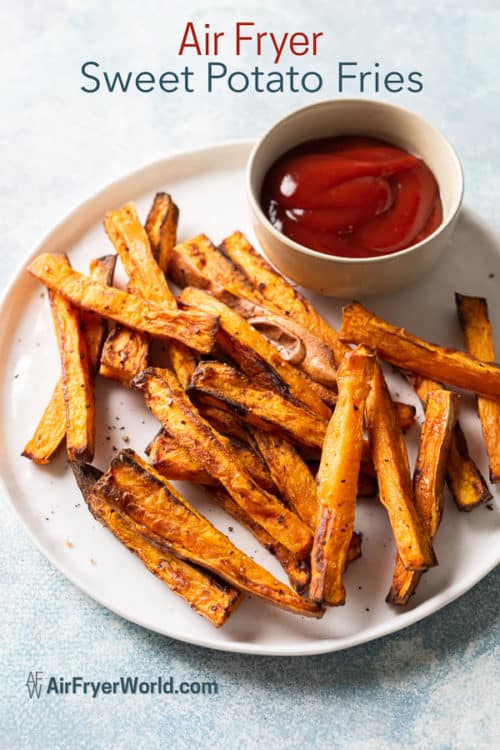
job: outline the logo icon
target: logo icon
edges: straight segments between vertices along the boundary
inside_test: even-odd
[[[26,683],[25,683],[28,690],[29,698],[32,699],[36,695],[37,699],[40,698],[41,693],[42,689],[42,684],[43,672],[39,671],[34,672],[30,672],[27,679]]]

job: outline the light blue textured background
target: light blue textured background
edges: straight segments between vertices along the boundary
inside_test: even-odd
[[[450,607],[404,632],[343,653],[311,658],[281,659],[227,655],[184,645],[145,631],[107,612],[73,587],[35,549],[16,520],[5,498],[1,498],[0,565],[2,572],[0,743],[1,750],[79,748],[250,748],[262,746],[281,748],[451,748],[476,750],[500,746],[498,570]],[[0,101],[2,263],[0,267],[0,288],[4,286],[21,259],[61,216],[105,183],[174,149],[258,134],[286,111],[315,99],[307,95],[168,95],[86,96],[80,92],[79,67],[84,60],[96,59],[108,68],[161,70],[180,67],[174,52],[185,21],[192,19],[226,27],[231,20],[255,20],[263,30],[323,30],[328,34],[317,62],[297,64],[322,70],[334,94],[334,68],[339,59],[358,60],[362,65],[423,71],[425,86],[423,93],[383,96],[415,109],[445,131],[461,154],[467,179],[466,202],[499,229],[500,109],[499,71],[500,7],[498,1],[406,0],[235,2],[165,2],[154,0],[27,0],[1,4]],[[182,679],[217,679],[220,693],[214,697],[66,697],[29,701],[23,684],[30,669],[57,674],[84,674],[96,679],[135,673],[149,680],[160,674]],[[328,83],[320,96],[328,97]]]

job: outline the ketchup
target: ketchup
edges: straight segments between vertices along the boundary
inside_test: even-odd
[[[348,136],[322,139],[302,144],[281,156],[270,169],[265,178],[261,195],[261,205],[267,217],[277,229],[293,240],[313,250],[332,255],[359,258],[390,254],[411,246],[431,234],[442,223],[442,205],[436,180],[423,160],[384,141],[362,136]]]

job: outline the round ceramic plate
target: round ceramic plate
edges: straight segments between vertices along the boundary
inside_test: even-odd
[[[90,516],[66,464],[63,450],[49,466],[38,467],[20,455],[49,398],[60,370],[46,293],[22,268],[8,288],[1,308],[0,377],[0,470],[7,493],[20,519],[42,552],[74,583],[94,599],[125,618],[170,637],[221,650],[270,655],[304,655],[339,650],[391,633],[430,615],[469,589],[499,562],[500,532],[498,512],[490,512],[497,500],[468,514],[458,512],[447,495],[443,521],[434,544],[440,565],[426,574],[407,608],[399,611],[385,603],[396,555],[385,511],[376,499],[359,500],[355,528],[363,533],[363,557],[349,567],[346,575],[347,603],[343,608],[330,609],[320,621],[294,616],[253,599],[247,599],[222,629],[216,630],[142,567],[141,563]],[[216,243],[238,228],[254,239],[246,207],[244,169],[252,143],[228,143],[171,156],[118,181],[85,203],[54,229],[30,257],[44,251],[67,252],[75,268],[86,272],[90,259],[112,250],[102,228],[102,217],[107,210],[134,199],[144,219],[156,190],[168,190],[181,208],[180,240],[205,231]],[[371,310],[423,337],[450,346],[461,346],[461,336],[454,307],[453,291],[486,296],[500,352],[500,304],[497,292],[500,275],[500,241],[481,220],[463,211],[453,245],[434,271],[420,282],[390,297],[370,299]],[[129,446],[141,453],[159,426],[145,408],[142,396],[99,378],[97,385],[97,446],[95,464],[104,469],[115,451]],[[178,482],[179,488],[208,518],[243,549],[284,581],[282,571],[274,559],[195,487]],[[484,473],[488,474],[480,428],[471,396],[463,396],[461,421],[473,456]],[[340,322],[341,302],[310,295],[318,310],[336,327]],[[401,377],[389,373],[391,392],[401,400],[418,402]],[[408,435],[410,458],[414,460],[418,429],[414,427]],[[120,269],[117,281],[125,281]]]

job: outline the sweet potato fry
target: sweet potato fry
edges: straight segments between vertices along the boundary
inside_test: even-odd
[[[151,249],[157,262],[159,252],[161,239],[160,235],[161,227],[168,213],[169,209],[173,202],[171,196],[165,192],[158,192],[155,195],[146,219],[145,225],[145,229],[147,233]]]
[[[59,378],[52,395],[33,436],[24,448],[22,455],[39,464],[47,464],[55,453],[64,438],[66,431],[66,422],[63,385],[62,378]],[[106,322],[93,313],[81,311],[80,317],[94,376],[96,371],[107,328]],[[115,268],[116,256],[108,255],[91,261],[90,268],[91,277],[102,284],[111,285]]]
[[[140,224],[133,204],[129,203],[118,211],[109,211],[104,218],[104,227],[118,254],[129,277],[127,291],[148,298],[148,292],[153,298],[148,301],[159,303],[163,301],[162,291],[167,297],[172,297],[164,278],[159,278],[158,269],[149,246],[148,236]],[[118,326],[109,334],[104,346],[101,360],[100,375],[117,380],[127,387],[135,375],[147,366],[149,355],[149,336],[131,329]],[[147,294],[141,294],[141,281],[145,286]],[[169,307],[175,307],[175,300]],[[149,266],[144,260],[150,260]]]
[[[374,463],[377,473],[380,499],[387,511],[399,554],[405,567],[411,570],[423,570],[436,564],[429,536],[414,502],[407,451],[403,436],[396,421],[395,410],[380,367],[377,363],[375,367],[370,391],[366,405],[367,425]]]
[[[146,450],[151,464],[163,476],[170,480],[190,481],[194,483],[206,486],[225,510],[254,534],[261,544],[274,554],[287,572],[294,588],[300,591],[305,584],[304,571],[309,568],[299,561],[286,548],[279,544],[237,504],[215,479],[194,460],[185,448],[172,438],[161,431],[153,440]],[[281,486],[285,488],[287,494],[283,494],[284,499],[291,497],[296,502],[296,506],[290,501],[291,508],[298,513],[298,506],[305,508],[305,503],[300,494],[301,490],[307,491],[308,499],[314,515],[310,514],[313,528],[317,510],[316,485],[306,464],[305,467],[307,472],[306,479],[297,475],[297,467],[283,466],[283,473],[279,474]],[[252,460],[253,465],[249,462],[246,468],[256,483],[264,489],[276,493],[277,490],[266,468],[261,474],[262,468]],[[359,536],[354,533],[349,553],[349,560],[354,560],[361,555],[361,542]],[[281,458],[286,459],[287,454],[283,454]],[[304,522],[311,526],[305,517]],[[241,461],[243,455],[238,454]]]
[[[47,405],[32,437],[24,447],[22,455],[41,465],[49,463],[51,459],[65,437],[66,431],[66,424],[63,381],[61,377],[54,388],[50,401]]]
[[[241,315],[275,347],[286,361],[302,370],[314,381],[336,391],[336,368],[332,350],[325,341],[284,314],[279,314],[241,298],[237,298],[227,292],[216,296],[222,301]]]
[[[446,481],[457,507],[461,511],[468,512],[492,499],[492,495],[484,478],[469,453],[467,443],[461,425],[457,422],[455,427],[449,455]]]
[[[71,464],[77,482],[91,513],[98,521],[109,529],[113,535],[142,561],[146,568],[189,604],[196,612],[204,617],[216,627],[221,627],[242,601],[244,596],[239,591],[211,573],[176,557],[165,546],[160,538],[152,534],[148,536],[144,527],[138,525],[130,518],[114,508],[105,501],[93,494],[93,487],[103,474],[92,466],[79,464]]]
[[[156,194],[147,218],[145,227],[150,243],[153,254],[161,270],[166,273],[172,252],[176,242],[177,228],[179,216],[179,210],[169,194],[164,192],[161,192]]]
[[[188,450],[192,457],[198,461],[213,477],[220,481],[232,497],[255,521],[261,525],[278,541],[299,557],[308,553],[312,542],[312,536],[309,529],[290,511],[282,505],[277,498],[261,489],[252,479],[246,471],[231,448],[222,444],[208,423],[203,420],[184,392],[173,374],[165,370],[151,368],[138,375],[133,385],[144,393],[148,407],[169,434],[178,439]]]
[[[283,499],[311,529],[315,529],[318,505],[315,480],[309,468],[292,444],[280,436],[253,428],[251,432],[253,438],[269,469],[271,476]]]
[[[264,528],[254,521],[242,507],[238,505],[216,480],[207,473],[197,462],[193,460],[186,449],[181,446],[171,437],[162,432],[151,442],[149,453],[150,462],[161,475],[170,480],[180,480],[189,481],[208,487],[211,495],[223,509],[252,533],[260,543],[272,554],[276,557],[286,572],[293,588],[301,594],[309,583],[309,566],[304,559],[298,559],[282,545],[275,541]],[[260,477],[248,469],[251,476],[264,489],[269,489],[259,481]],[[264,466],[266,473],[266,483],[276,490],[268,473]]]
[[[108,326],[107,321],[100,316],[90,311],[82,310],[80,313],[81,324],[83,328],[85,338],[94,375],[97,373],[98,365],[101,352],[106,335]],[[116,255],[106,255],[90,261],[90,275],[92,279],[99,283],[108,286],[112,286],[116,261]]]
[[[121,259],[129,279],[128,287],[131,293],[140,295],[153,304],[163,306],[167,304],[170,309],[176,309],[176,301],[168,286],[165,276],[154,257],[146,231],[140,222],[133,204],[128,202],[121,210],[107,212],[104,221],[104,226]]]
[[[194,273],[185,272],[180,279],[181,285],[186,286],[189,278],[197,288],[209,289],[210,293],[245,319],[271,343],[286,361],[304,371],[314,381],[330,389],[336,389],[336,368],[332,350],[321,337],[301,325],[282,312],[277,312],[264,305],[265,299],[261,299],[261,304],[230,292],[225,288],[213,284],[209,278],[201,276],[204,267],[197,267]],[[258,290],[249,291],[247,282],[240,273],[239,282],[243,287],[242,294],[249,296],[256,293],[258,298]],[[212,252],[219,253],[223,263],[227,264],[227,258],[214,248]],[[229,287],[233,288],[234,277],[230,277]],[[189,259],[184,259],[185,264],[188,264]],[[179,275],[172,273],[178,279]]]
[[[313,412],[326,419],[330,416],[331,411],[322,400],[316,383],[283,359],[275,347],[271,344],[243,318],[230,308],[203,290],[187,286],[179,297],[181,305],[195,308],[219,317],[219,325],[217,340],[223,351],[231,357],[254,383],[261,387],[276,391],[287,398],[291,398],[296,402],[304,405]]]
[[[317,518],[318,502],[315,478],[310,469],[293,445],[279,436],[252,428],[252,436],[266,462],[272,478],[282,497],[285,501],[310,528],[314,531]],[[352,537],[347,560],[352,561],[361,556],[361,538],[355,531]],[[368,480],[360,476],[360,482],[364,481],[363,492],[375,495],[377,490],[376,480],[368,485]]]
[[[217,407],[204,404],[199,404],[197,408],[202,417],[218,432],[228,436],[236,438],[244,443],[250,441],[250,436],[247,427],[233,414],[223,409]]]
[[[164,431],[160,431],[149,445],[147,450],[150,462],[163,476],[170,480],[182,480],[213,487],[218,482],[196,460],[192,458],[186,448]],[[274,494],[278,491],[262,458],[247,444],[242,443],[236,439],[230,439],[218,433],[217,437],[222,444],[231,448],[254,481],[263,489]]]
[[[220,486],[208,489],[211,495],[223,509],[252,534],[264,548],[268,550],[278,561],[286,573],[292,588],[300,594],[304,593],[308,586],[310,578],[310,567],[307,560],[299,559],[285,547],[279,543],[260,525],[255,522],[231,497],[226,490]]]
[[[186,480],[201,484],[218,487],[212,493],[222,507],[249,530],[270,552],[275,555],[286,572],[294,589],[300,592],[304,590],[309,580],[309,566],[299,560],[282,545],[275,541],[264,528],[254,521],[244,509],[240,507],[222,487],[198,462],[194,461],[186,449],[179,446],[176,441],[164,433],[160,433],[149,446],[149,455],[151,463],[165,478]],[[241,435],[242,427],[238,425],[237,435],[244,438],[245,442],[235,439],[230,440],[215,430],[215,435],[222,444],[230,446],[252,478],[261,488],[270,492],[276,492],[276,488],[266,467],[262,460],[246,443],[248,436],[245,432]],[[178,378],[186,373],[182,355],[178,360],[181,372],[176,371]],[[234,424],[228,425],[227,419],[228,415],[223,414],[223,428],[234,428]],[[180,385],[185,385],[192,374],[187,372],[188,376]]]
[[[197,353],[185,345],[178,342],[171,342],[169,346],[169,354],[172,367],[178,379],[184,390],[188,390],[187,389],[198,363],[198,358]]]
[[[427,400],[426,412],[413,479],[413,487],[415,504],[426,526],[429,536],[433,541],[441,520],[445,478],[450,443],[456,418],[459,396],[455,393],[442,389],[432,391]],[[390,604],[405,605],[416,588],[423,572],[407,570],[398,554],[391,587],[387,600]]]
[[[131,451],[122,451],[112,462],[108,471],[94,487],[93,494],[132,518],[136,522],[162,538],[166,546],[180,557],[210,570],[236,588],[296,614],[321,618],[322,611],[318,606],[298,596],[232,544],[228,538],[214,527],[179,495],[169,483],[150,466]]]
[[[469,453],[467,443],[459,421],[457,420],[454,426],[450,442],[447,467],[446,481],[456,505],[459,510],[467,512],[473,509],[482,503],[490,500],[492,496],[484,478]],[[425,407],[430,393],[434,390],[444,390],[441,384],[421,376],[415,376],[411,380],[417,394]]]
[[[218,482],[195,460],[191,457],[188,451],[176,440],[161,430],[149,444],[146,451],[152,466],[163,476],[170,481],[187,481],[207,487],[217,486]]]
[[[487,300],[482,298],[467,296],[456,293],[455,296],[458,315],[464,334],[467,351],[474,357],[489,362],[494,362],[495,356],[492,338],[492,332],[488,314]],[[489,476],[492,483],[500,483],[500,402],[479,396],[477,400],[477,408],[482,428],[483,437],[489,462]]]
[[[414,426],[416,419],[416,407],[407,403],[398,401],[393,401],[396,412],[397,421],[402,432],[406,433],[410,428]]]
[[[258,291],[235,266],[230,259],[217,249],[206,235],[201,234],[187,241],[176,245],[173,250],[168,269],[169,276],[179,287],[191,286],[207,290],[214,294],[219,294],[226,290],[237,297],[241,297],[263,304],[265,301]]]
[[[94,453],[95,427],[95,414],[93,372],[78,310],[64,297],[50,290],[49,296],[61,361],[62,378],[66,418],[66,445],[68,456],[71,461],[87,461],[92,460]]]
[[[251,520],[233,500],[226,491],[220,487],[216,489],[209,488],[210,493],[228,513],[252,533],[259,541],[267,549],[276,557],[286,572],[292,585],[298,593],[303,593],[310,579],[310,567],[304,560],[299,561],[284,547],[278,543],[260,526]],[[354,532],[349,546],[347,562],[353,562],[361,556],[361,535]]]
[[[374,366],[374,353],[366,347],[361,346],[344,356],[337,372],[339,398],[333,415],[328,425],[317,479],[318,487],[318,509],[313,547],[311,554],[311,569],[310,598],[318,603],[325,602],[333,606],[345,604],[345,591],[343,583],[343,574],[346,567],[354,526],[355,509],[362,448],[365,404],[370,388]]]
[[[202,312],[169,310],[147,303],[139,296],[126,293],[114,288],[104,286],[73,270],[64,255],[42,253],[28,267],[30,273],[55,292],[59,293],[76,306],[90,310],[131,328],[162,338],[176,339],[199,351],[208,353],[214,344],[217,328],[217,318]]]
[[[171,310],[176,308],[175,300],[169,289],[163,274],[161,273],[151,250],[147,233],[140,223],[133,203],[130,202],[118,210],[108,212],[103,219],[105,230],[121,260],[129,279],[126,291],[141,296],[152,304],[164,305]],[[119,360],[123,349],[124,355],[128,351],[137,352],[135,361],[139,361],[141,348],[144,357],[150,346],[147,336],[136,331],[123,328],[115,345],[119,343],[120,349],[115,353],[113,347],[109,353],[111,361],[107,362],[108,351],[106,346],[103,355],[104,370],[102,374],[106,374],[106,366],[112,372],[116,370],[115,379],[120,380],[127,384],[134,375],[133,366],[128,373],[127,368],[119,375]],[[129,331],[130,342],[127,341],[126,331]],[[134,361],[130,360],[130,365],[134,366]]]
[[[129,387],[130,381],[140,372],[148,366],[149,360],[149,336],[117,324],[106,338],[102,352],[99,373],[104,377],[116,380],[126,387]]]
[[[356,561],[358,559],[362,556],[362,534],[355,532],[353,532],[351,539],[350,546],[348,552],[347,561],[347,565],[352,562]]]
[[[426,377],[477,393],[493,399],[500,398],[500,366],[477,359],[459,350],[441,347],[418,338],[408,333],[404,329],[395,327],[368,311],[360,303],[354,302],[343,309],[343,320],[339,335],[343,341],[353,343],[364,343],[375,348],[381,357],[388,362],[402,369],[417,373]]]
[[[321,450],[327,426],[327,421],[309,412],[277,394],[263,389],[254,387],[246,376],[229,365],[216,361],[200,361],[192,377],[187,391],[195,398],[204,414],[210,409],[217,409],[217,415],[226,410],[240,421],[264,431],[276,433],[300,445]],[[403,430],[409,425],[408,415],[414,409],[405,404],[400,408],[396,406],[396,420]],[[368,468],[372,464],[370,448],[365,440],[363,447],[363,461]]]
[[[277,432],[299,444],[321,448],[326,430],[327,421],[292,403],[277,393],[254,387],[247,377],[228,365],[211,361],[203,361],[198,365],[187,391],[202,403],[228,409],[246,423],[267,431]]]
[[[321,338],[332,350],[337,364],[341,361],[348,348],[340,341],[337,333],[316,311],[310,301],[306,298],[270,265],[263,256],[256,251],[241,232],[235,232],[223,241],[221,249],[244,275],[254,288],[258,288],[260,295],[265,301],[265,305],[296,321],[305,328]]]
[[[123,260],[129,276],[129,291],[134,291],[149,302],[170,310],[177,310],[177,301],[169,288],[164,274],[150,245],[147,232],[141,226],[132,204],[128,204],[121,211],[108,214],[105,221],[110,237],[115,238],[115,245]],[[173,203],[166,204],[165,194],[157,194],[161,197],[156,201],[148,218],[150,230],[153,234],[153,242],[157,242],[153,223],[154,214],[166,209],[171,218],[166,217],[167,224],[160,226],[159,251],[167,262],[172,248],[172,233],[175,229],[172,224],[173,220],[177,221],[177,209]],[[170,341],[169,352],[174,371],[185,389],[186,388],[197,361],[194,353],[186,346],[178,341]]]
[[[181,287],[192,286],[210,291],[213,295],[232,306],[227,299],[227,292],[236,300],[240,298],[256,306],[255,310],[247,310],[244,315],[241,303],[237,303],[237,311],[247,318],[255,314],[262,317],[263,311],[271,312],[283,319],[291,320],[324,343],[338,360],[347,349],[338,339],[336,332],[321,318],[308,301],[301,295],[262,258],[255,251],[241,233],[236,232],[217,249],[204,234],[174,247],[169,267],[169,276]],[[317,381],[329,386],[334,384],[333,361],[315,346],[310,356],[320,353],[322,376],[314,377],[315,364],[309,374]],[[294,334],[301,334],[296,328]],[[290,326],[282,326],[285,330]],[[309,338],[302,335],[303,340]]]
[[[147,367],[149,362],[150,340],[148,335],[121,325],[117,323],[107,336],[102,352],[99,372],[101,376],[118,381],[127,388],[134,376]]]

